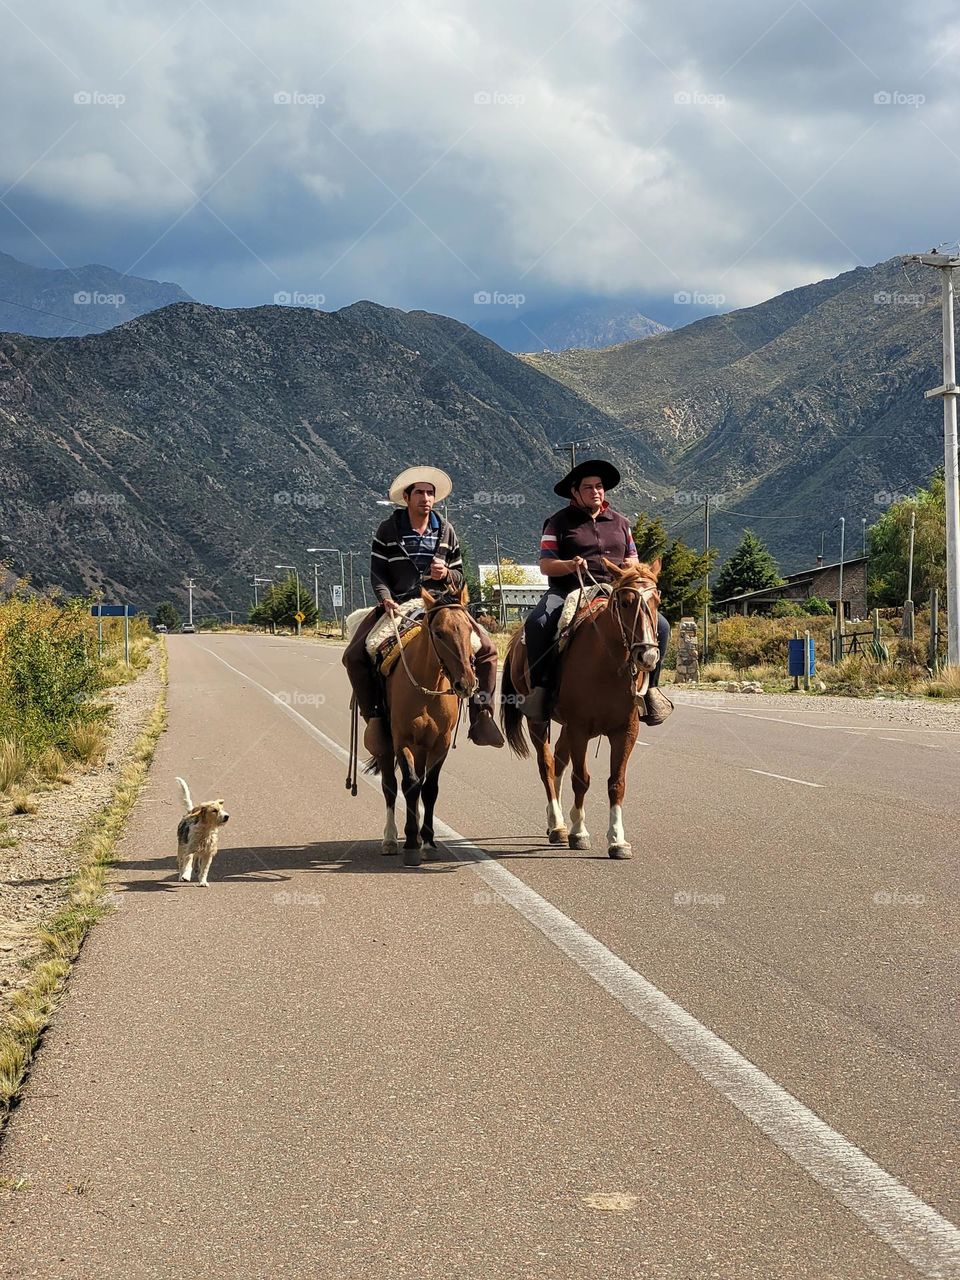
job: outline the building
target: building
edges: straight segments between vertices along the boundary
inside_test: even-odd
[[[778,601],[785,600],[801,603],[814,597],[824,599],[836,608],[839,596],[840,578],[840,562],[824,566],[820,557],[813,568],[788,575],[780,586],[763,588],[714,601],[712,607],[717,612],[725,612],[727,616],[769,613]],[[843,562],[843,604],[845,617],[864,619],[867,615],[867,557],[855,557]]]
[[[538,565],[521,565],[510,562],[509,567],[510,576],[516,576],[518,571],[522,572],[525,580],[522,584],[502,583],[502,605],[505,613],[526,614],[539,600],[548,585],[548,580],[539,570]],[[501,591],[497,583],[497,564],[479,564],[478,573],[485,601],[489,600],[494,610],[499,610],[501,606]]]

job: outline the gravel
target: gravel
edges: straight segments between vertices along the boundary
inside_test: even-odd
[[[2,806],[7,826],[4,837],[19,837],[14,847],[0,849],[0,1017],[14,992],[28,977],[22,963],[38,952],[35,931],[54,915],[66,900],[68,882],[80,863],[75,845],[81,828],[109,801],[135,741],[149,719],[161,687],[159,667],[154,650],[148,668],[135,681],[106,691],[103,696],[111,705],[108,744],[103,761],[91,770],[71,769],[72,781],[48,791],[36,791],[37,813],[30,815],[12,815],[9,802]]]
[[[907,698],[894,695],[861,698],[816,694],[772,694],[715,690],[705,686],[685,685],[668,685],[664,689],[676,703],[696,703],[739,710],[761,709],[788,710],[804,714],[819,713],[838,715],[878,725],[960,731],[960,703],[950,702],[937,703],[925,699]]]

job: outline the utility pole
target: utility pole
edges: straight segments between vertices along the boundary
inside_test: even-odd
[[[496,531],[494,535],[495,541],[495,550],[498,587],[500,599],[500,622],[502,627],[506,627],[506,615],[503,588],[500,550],[498,534]]]
[[[838,609],[839,611],[839,625],[842,631],[844,620],[843,587],[844,553],[845,531],[845,517],[841,516],[840,521],[841,534],[840,539],[839,591]]]
[[[568,451],[570,460],[570,471],[576,467],[576,456],[578,448],[583,448],[596,442],[588,439],[583,440],[564,442],[553,446],[555,452],[561,452]]]
[[[193,623],[193,591],[195,583],[192,577],[188,579],[189,604],[188,607],[188,622],[191,626]]]
[[[349,557],[349,587],[350,611],[354,612],[354,583],[353,560],[354,554],[351,550],[346,553]]]
[[[861,518],[862,534],[862,550],[861,552],[862,558],[866,558],[866,518],[865,516]]]
[[[822,566],[824,558],[825,552],[825,531],[821,531],[821,539],[820,562]]]
[[[942,350],[943,384],[924,393],[926,399],[939,398],[943,400],[947,562],[946,577],[948,627],[948,649],[947,666],[954,667],[960,665],[960,480],[958,470],[957,396],[960,392],[956,380],[954,328],[954,273],[960,265],[960,256],[933,251],[928,254],[908,255],[905,260],[937,268],[942,272]]]
[[[913,507],[911,514],[908,566],[908,577],[907,590],[901,627],[901,635],[905,638],[914,640],[914,604],[912,596],[916,511]]]
[[[709,568],[707,563],[704,576],[704,586],[705,592],[703,622],[704,633],[703,644],[703,662],[707,661],[709,646]],[[710,495],[706,493],[704,507],[704,554],[707,555],[709,551],[709,537]]]

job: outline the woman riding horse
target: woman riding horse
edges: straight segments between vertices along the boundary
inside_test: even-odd
[[[609,583],[611,575],[603,559],[622,567],[637,563],[637,553],[629,521],[611,508],[604,495],[621,481],[619,471],[608,461],[592,459],[578,464],[555,486],[554,493],[569,499],[568,505],[551,515],[544,523],[540,547],[540,571],[551,581],[548,589],[526,620],[525,629],[531,688],[521,710],[533,721],[547,721],[556,666],[556,634],[559,617],[568,594],[576,590],[584,578],[597,583]],[[644,720],[649,725],[660,725],[672,711],[672,705],[658,689],[662,661],[671,634],[668,622],[660,616],[656,634],[661,658],[650,678]]]
[[[608,506],[603,494],[619,482],[619,474],[609,462],[592,460],[574,468],[555,490],[570,495],[570,505],[545,521],[540,568],[551,580],[551,586],[528,620],[526,634],[519,632],[512,640],[504,663],[501,694],[501,717],[509,745],[516,755],[528,755],[522,717],[526,716],[548,802],[547,831],[550,842],[582,850],[591,847],[583,805],[589,784],[587,749],[592,738],[605,735],[610,743],[608,856],[618,859],[631,857],[631,847],[625,836],[622,812],[627,765],[637,737],[641,715],[648,724],[661,724],[673,707],[656,686],[670,631],[659,614],[657,580],[661,565],[639,563],[628,521]],[[606,584],[608,594],[598,607],[593,605],[569,640],[558,681],[553,681],[557,622],[569,589],[581,591],[586,579]],[[562,777],[568,763],[572,766],[574,801],[569,834],[563,820],[561,804]],[[551,717],[563,725],[554,752],[549,741]]]

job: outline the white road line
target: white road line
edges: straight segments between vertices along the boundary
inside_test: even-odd
[[[960,1277],[960,1230],[757,1067],[544,898],[445,823],[435,823],[436,834],[497,893],[732,1104],[791,1159],[856,1215],[868,1228],[922,1274],[940,1280]],[[349,753],[271,691],[208,648],[204,650],[265,695],[336,758],[347,764]],[[379,781],[361,773],[361,779],[379,791]]]
[[[823,788],[826,784],[820,784],[773,773],[749,767],[748,771],[764,776],[772,778],[817,788]]]
[[[872,733],[887,733],[890,729],[890,725],[864,726],[856,731],[851,725],[825,725],[802,721],[784,719],[775,715],[766,715],[717,707],[710,707],[698,702],[677,700],[679,704],[694,710],[700,710],[715,714],[728,715],[766,721],[779,724],[811,728],[822,731],[832,731]],[[947,729],[901,726],[895,730],[899,733],[914,733],[947,734],[957,736],[960,732],[960,717],[956,729]],[[815,711],[820,714],[832,714],[822,709],[810,708],[811,713]],[[793,714],[801,713],[807,709],[799,708]]]

